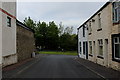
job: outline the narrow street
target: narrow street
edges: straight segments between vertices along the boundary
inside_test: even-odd
[[[47,55],[45,56],[39,57],[31,62],[28,63],[21,66],[21,68],[18,68],[14,70],[5,72],[3,70],[3,78],[102,78],[102,77],[94,73],[88,69],[86,68],[82,65],[78,63],[78,62],[74,59],[78,57],[76,56],[60,55]]]

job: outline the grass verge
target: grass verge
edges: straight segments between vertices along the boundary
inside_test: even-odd
[[[61,55],[72,55],[76,56],[77,54],[77,52],[73,51],[60,52],[58,51],[41,51],[37,53],[42,54],[53,54],[58,55],[56,54]]]

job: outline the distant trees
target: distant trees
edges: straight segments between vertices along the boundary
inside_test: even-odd
[[[73,31],[73,27],[68,27],[64,28],[64,24],[63,26],[61,21],[59,25],[59,26],[55,24],[55,22],[54,21],[50,22],[47,24],[46,22],[42,22],[38,21],[37,23],[34,21],[29,17],[27,18],[26,19],[25,17],[24,24],[31,28],[35,31],[35,35],[34,33],[35,39],[36,47],[38,46],[42,48],[40,49],[47,50],[65,50],[63,51],[68,50],[66,51],[73,50],[77,50],[77,35],[72,33]]]

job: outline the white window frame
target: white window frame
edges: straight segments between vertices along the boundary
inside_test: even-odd
[[[89,54],[92,54],[92,41],[89,41]]]
[[[98,39],[98,54],[99,56],[103,56],[103,40],[102,39]],[[100,54],[100,47],[102,47],[102,54]]]
[[[114,45],[114,58],[118,60],[120,60],[120,58],[115,57],[116,52],[115,49],[115,44],[120,44],[120,37],[114,37],[113,41],[114,43],[113,47]],[[117,38],[117,42],[115,42],[115,38]]]
[[[98,29],[99,29],[103,28],[101,26],[101,13],[99,13],[98,16]]]
[[[118,23],[120,19],[119,16],[120,18],[120,13],[119,15],[120,9],[120,2],[113,2],[113,23]]]
[[[10,27],[11,27],[11,19],[8,15],[7,17],[7,26]]]
[[[92,23],[93,22],[89,21],[89,27],[88,30],[90,34],[92,31]]]

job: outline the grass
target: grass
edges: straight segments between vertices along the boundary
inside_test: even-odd
[[[76,56],[77,54],[77,52],[73,51],[59,52],[61,51],[40,51],[39,54],[53,54],[58,55],[56,54],[61,55],[72,55]]]

